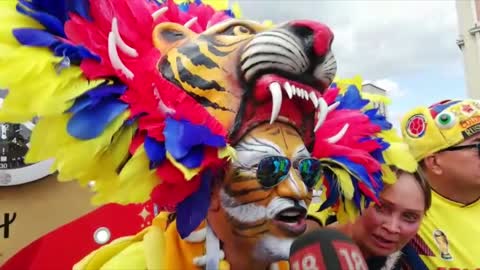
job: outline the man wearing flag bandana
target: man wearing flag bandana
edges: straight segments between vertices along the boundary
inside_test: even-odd
[[[150,199],[162,212],[153,220],[153,224],[134,236],[117,239],[95,251],[76,264],[75,269],[203,269],[264,269],[268,267],[286,269],[290,245],[306,228],[306,213],[314,189],[324,183],[328,195],[325,207],[337,207],[340,219],[355,217],[358,210],[376,200],[385,182],[396,181],[389,164],[410,171],[415,170],[415,162],[404,158],[406,152],[389,123],[361,96],[359,83],[342,81],[332,84],[336,71],[336,62],[331,49],[333,34],[327,26],[314,21],[296,20],[275,27],[233,17],[239,13],[219,6],[221,1],[194,1],[157,3],[152,1],[77,0],[53,4],[46,0],[20,1],[15,9],[2,10],[10,22],[2,26],[1,44],[7,44],[0,70],[0,86],[10,90],[0,114],[1,121],[18,122],[36,116],[41,117],[32,135],[31,148],[25,159],[32,162],[53,158],[61,181],[77,180],[83,185],[95,179],[95,195],[92,201],[97,204],[142,202]]]

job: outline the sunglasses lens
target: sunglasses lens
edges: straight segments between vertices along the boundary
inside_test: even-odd
[[[298,166],[298,170],[302,179],[308,188],[313,188],[318,182],[321,178],[323,174],[322,171],[321,163],[319,160],[312,158],[307,158],[309,159],[304,159],[299,162]]]
[[[289,159],[285,157],[275,156],[271,156],[273,157],[268,157],[261,160],[258,166],[257,171],[257,178],[260,183],[263,187],[270,188],[276,185],[285,179],[288,174],[291,164]]]

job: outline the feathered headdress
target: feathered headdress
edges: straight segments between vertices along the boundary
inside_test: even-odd
[[[94,179],[96,192],[92,202],[99,204],[112,202],[124,204],[151,200],[162,210],[176,211],[178,231],[184,238],[204,220],[208,208],[212,171],[224,167],[234,153],[228,142],[228,131],[204,108],[180,88],[158,75],[156,62],[162,55],[153,45],[150,38],[155,25],[164,22],[173,22],[185,25],[195,32],[201,32],[212,25],[239,14],[222,1],[190,1],[176,2],[92,0],[60,1],[45,0],[20,0],[17,4],[10,2],[0,9],[2,22],[0,29],[0,87],[10,89],[0,113],[0,120],[8,122],[23,122],[39,116],[39,121],[32,134],[30,148],[25,162],[34,162],[54,158],[53,170],[58,170],[60,181],[78,180],[83,186]],[[392,182],[394,177],[387,164],[394,164],[401,168],[412,169],[412,163],[395,155],[398,140],[387,121],[375,109],[363,111],[368,102],[359,95],[358,87],[351,85],[341,96],[335,84],[328,89],[319,105],[325,111],[317,117],[323,124],[316,132],[313,156],[323,159],[326,170],[325,182],[329,195],[325,206],[341,205],[348,214],[376,197],[383,185],[382,180]]]
[[[392,170],[392,165],[409,172],[415,171],[417,166],[407,146],[401,139],[385,116],[379,113],[379,109],[374,107],[372,100],[385,100],[384,97],[379,97],[362,91],[362,80],[358,76],[352,79],[336,80],[329,88],[324,95],[331,111],[326,117],[325,122],[317,132],[316,141],[313,155],[321,159],[324,166],[325,175],[323,184],[327,193],[326,198],[319,210],[320,211],[330,207],[337,213],[337,217],[340,222],[351,220],[358,215],[358,211],[368,206],[371,201],[377,202],[378,194],[384,189],[384,183],[392,184],[396,181],[396,177]]]

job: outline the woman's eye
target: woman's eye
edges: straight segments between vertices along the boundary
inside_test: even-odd
[[[408,223],[413,223],[417,222],[419,217],[417,216],[419,215],[413,214],[408,213],[403,215],[405,221],[410,222]]]
[[[374,204],[374,209],[378,212],[382,213],[385,212],[385,209],[382,205],[378,204]]]

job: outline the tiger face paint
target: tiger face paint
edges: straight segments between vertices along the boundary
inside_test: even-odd
[[[288,258],[290,245],[294,239],[306,230],[306,212],[312,197],[311,181],[305,182],[304,179],[310,179],[304,172],[303,179],[298,167],[304,161],[310,160],[310,156],[298,132],[287,124],[276,122],[272,124],[263,124],[253,129],[236,145],[237,159],[233,161],[226,173],[224,181],[218,191],[221,208],[212,225],[221,240],[234,241],[252,251],[254,256],[262,260],[273,261],[284,260]],[[288,160],[292,162],[287,169],[287,175],[270,188],[265,187],[257,177],[259,169],[265,170],[266,165],[261,162],[273,157],[278,159],[276,165],[283,166],[282,160]],[[276,177],[274,172],[271,177]],[[318,179],[319,175],[315,174]]]

